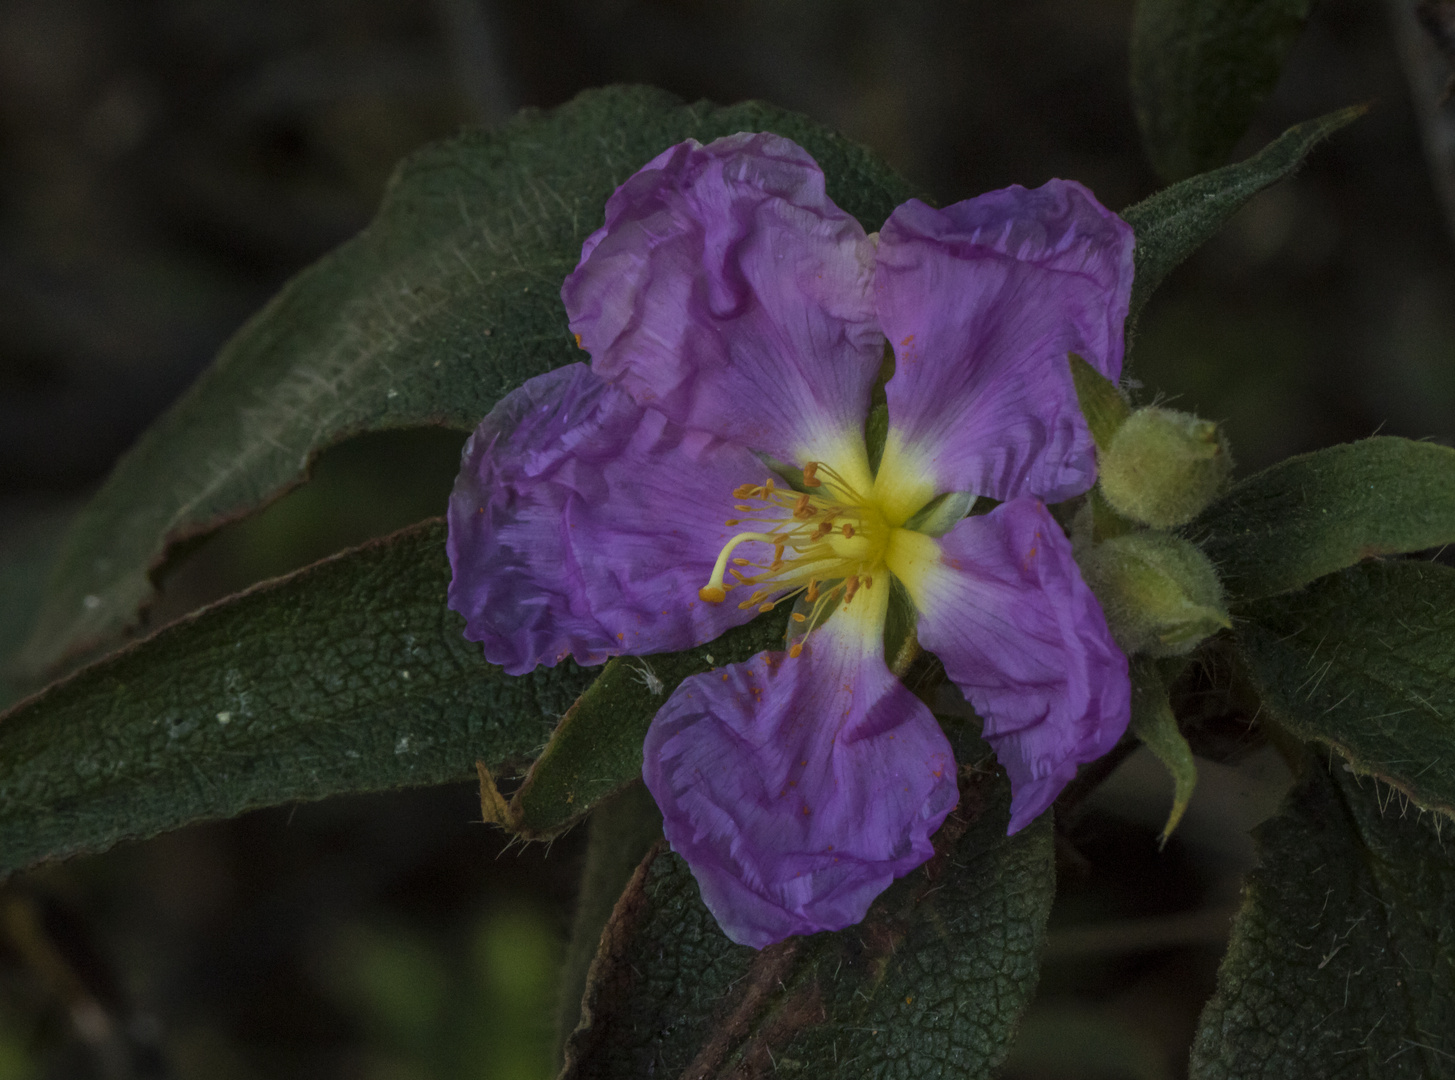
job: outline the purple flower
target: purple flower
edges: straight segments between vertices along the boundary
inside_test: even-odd
[[[666,837],[692,868],[707,904],[731,939],[755,946],[857,922],[882,889],[932,855],[930,838],[959,798],[953,752],[930,711],[888,671],[883,623],[895,579],[916,609],[919,637],[975,708],[1012,784],[1011,833],[1045,810],[1081,763],[1103,754],[1122,734],[1130,712],[1127,667],[1045,504],[1084,492],[1094,480],[1093,445],[1078,408],[1065,357],[1074,350],[1111,378],[1119,375],[1132,272],[1132,230],[1075,182],[1002,190],[939,211],[915,200],[898,207],[875,239],[826,197],[823,173],[800,147],[775,135],[743,134],[670,148],[619,187],[562,291],[572,331],[593,360],[535,378],[501,402],[470,440],[450,508],[451,603],[489,659],[516,675],[572,656],[581,664],[700,645],[780,602],[795,603],[788,648],[686,679],[662,706],[646,739],[644,776],[664,815]],[[888,339],[897,365],[885,388],[890,426],[877,472],[866,453],[865,424]],[[1001,501],[989,514],[963,516],[975,495]]]

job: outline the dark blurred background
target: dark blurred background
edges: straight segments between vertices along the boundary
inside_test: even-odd
[[[222,341],[291,275],[367,223],[396,161],[421,144],[610,82],[645,82],[724,104],[756,96],[804,112],[869,145],[940,203],[1009,184],[1075,177],[1119,209],[1159,187],[1142,154],[1126,84],[1131,1],[651,0],[0,0],[0,603],[22,607],[67,516],[135,437],[207,363]],[[191,829],[26,875],[0,888],[0,1080],[107,1077],[531,1080],[550,1076],[554,984],[585,840],[513,850],[481,823],[471,789],[453,788],[285,807]],[[1324,0],[1237,156],[1252,151],[1291,123],[1352,102],[1373,102],[1371,114],[1318,151],[1302,174],[1262,194],[1156,295],[1140,325],[1128,368],[1143,392],[1225,422],[1241,470],[1374,432],[1455,440],[1455,268],[1384,7],[1357,0]],[[1136,755],[1061,827],[1062,884],[1039,999],[1026,1020],[1008,1072],[1019,1078],[1185,1076],[1186,1043],[1212,981],[1241,876],[1254,858],[1243,831],[1275,808],[1287,775],[1268,749],[1222,741],[1182,830],[1160,855],[1154,842],[1171,788],[1155,763]],[[158,620],[443,509],[462,435],[430,432],[359,439],[325,455],[311,484],[206,542],[167,575]],[[20,630],[0,619],[0,656]]]

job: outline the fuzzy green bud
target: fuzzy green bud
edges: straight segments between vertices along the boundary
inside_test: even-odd
[[[1099,601],[1116,642],[1128,655],[1143,654],[1158,657],[1185,655],[1206,637],[1230,624],[1221,584],[1209,559],[1192,544],[1178,537],[1158,532],[1140,531],[1117,536],[1080,553],[1078,559],[1084,579]]]
[[[1099,463],[1099,482],[1107,502],[1122,516],[1159,528],[1170,528],[1188,522],[1214,499],[1224,486],[1231,470],[1231,457],[1215,423],[1185,413],[1153,406],[1136,410],[1121,424]]]

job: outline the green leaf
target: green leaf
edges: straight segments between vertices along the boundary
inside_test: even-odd
[[[1149,158],[1164,180],[1175,181],[1223,164],[1271,91],[1311,9],[1312,0],[1138,0],[1133,17],[1130,50],[1131,83],[1135,111]]]
[[[1174,801],[1160,838],[1164,845],[1177,826],[1188,805],[1197,781],[1197,770],[1190,745],[1180,731],[1169,701],[1167,687],[1157,661],[1149,657],[1137,657],[1132,660],[1132,695],[1130,729],[1169,771],[1174,781]]]
[[[1122,211],[1121,215],[1133,228],[1136,235],[1135,274],[1128,321],[1134,322],[1146,301],[1166,276],[1219,230],[1225,222],[1255,194],[1296,171],[1317,144],[1367,111],[1364,105],[1343,109],[1294,126],[1247,160],[1179,182]]]
[[[1099,453],[1105,453],[1117,431],[1130,415],[1130,407],[1115,383],[1105,377],[1083,358],[1075,353],[1069,353],[1068,358],[1079,405]]]
[[[569,663],[518,678],[508,677],[462,637],[462,620],[444,607],[449,576],[442,521],[433,521],[258,587],[167,628],[152,637],[59,683],[0,717],[0,874],[43,860],[103,849],[124,838],[141,838],[200,819],[224,817],[279,802],[458,780],[471,776],[477,758],[496,768],[526,761],[593,676]]]
[[[1362,784],[1342,769],[1329,774],[1318,761],[1308,761],[1302,783],[1283,813],[1259,828],[1260,867],[1251,873],[1214,996],[1203,1014],[1191,1053],[1192,1080],[1375,1078],[1385,1080],[1455,1077],[1455,863],[1429,817],[1404,812],[1369,780]]]
[[[1389,437],[1377,437],[1289,458],[1239,483],[1182,530],[1215,562],[1231,599],[1252,599],[1290,590],[1371,556],[1411,552],[1455,542],[1455,450],[1434,444]]]
[[[646,657],[621,657],[609,661],[599,677],[566,714],[510,803],[508,825],[529,839],[549,839],[573,825],[603,799],[613,795],[642,775],[642,744],[655,713],[685,677],[732,663],[744,662],[761,651],[783,648],[790,607],[785,604],[771,615],[759,617],[708,644],[680,653]]]
[[[863,923],[838,932],[791,939],[759,952],[727,942],[700,900],[696,884],[682,860],[660,848],[644,864],[624,894],[603,937],[584,1004],[583,1023],[569,1043],[565,1078],[604,1080],[680,1075],[698,1078],[775,1075],[815,1077],[988,1077],[1005,1056],[1018,1019],[1035,988],[1039,952],[1053,892],[1053,844],[1048,814],[1011,838],[1005,835],[1010,790],[1002,774],[966,769],[960,807],[937,835],[935,859],[894,884],[873,906]]]
[[[54,558],[55,547],[72,509],[53,507],[19,515],[18,520],[0,521],[3,530],[0,534],[0,711],[23,696],[23,678],[16,678],[11,659],[22,646],[29,632],[42,599],[43,583]]]
[[[602,223],[605,202],[616,186],[666,147],[691,137],[704,141],[743,130],[774,130],[801,143],[825,168],[830,196],[874,230],[911,191],[862,149],[803,117],[755,102],[734,106],[686,105],[659,90],[614,88],[590,92],[551,113],[527,112],[497,132],[468,134],[420,151],[400,167],[370,228],[295,278],[225,346],[214,365],[124,458],[70,531],[24,660],[35,677],[69,657],[109,642],[152,597],[149,575],[175,542],[247,513],[304,479],[310,461],[320,450],[360,431],[438,424],[470,430],[500,397],[529,377],[584,357],[573,345],[559,298],[561,282],[579,260],[582,240]]]
[[[567,1040],[578,1025],[590,965],[598,950],[601,936],[615,905],[643,859],[662,835],[662,816],[645,784],[635,783],[602,804],[589,820],[587,849],[566,956],[562,965],[558,1006],[555,1063],[559,1069]]]
[[[1295,734],[1338,750],[1357,772],[1378,777],[1421,806],[1455,817],[1455,569],[1411,560],[1362,565],[1321,580],[1300,592],[1244,605],[1236,641],[1266,706]]]

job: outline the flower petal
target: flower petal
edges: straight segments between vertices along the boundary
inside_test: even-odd
[[[886,386],[891,426],[886,458],[900,452],[931,476],[934,491],[969,491],[1003,500],[1029,494],[1053,503],[1086,490],[1095,479],[1093,445],[1080,412],[1066,358],[1074,351],[1111,379],[1119,377],[1132,278],[1133,230],[1077,183],[1055,179],[1034,191],[1015,186],[936,210],[914,199],[896,208],[880,234],[875,285],[879,316],[897,356],[896,374]]]
[[[730,939],[759,949],[791,935],[838,929],[861,920],[874,898],[895,879],[924,862],[932,853],[930,837],[959,799],[952,750],[931,713],[885,668],[881,645],[831,621],[813,635],[801,657],[772,653],[685,680],[659,712],[646,739],[644,777],[663,812],[666,837],[691,866],[706,904]]]
[[[919,611],[919,641],[941,659],[949,675],[984,720],[984,733],[1013,782],[1010,833],[1019,830],[1040,814],[1075,775],[1077,765],[1105,754],[1123,734],[1129,719],[1130,691],[1127,660],[1113,642],[1098,602],[1082,580],[1064,533],[1042,504],[1029,498],[1005,503],[985,515],[965,519],[939,541],[940,557],[901,575]]]
[[[732,511],[732,489],[740,483],[763,481],[764,468],[748,449],[673,424],[656,411],[642,407],[580,363],[532,379],[497,404],[466,445],[449,512],[448,551],[453,571],[448,606],[467,618],[466,638],[483,642],[485,657],[515,675],[573,656],[581,664],[597,664],[611,656],[681,650],[708,641],[752,616],[735,605],[700,602],[697,591],[708,579],[719,550],[735,530],[722,524]]]
[[[702,145],[692,140],[665,151],[622,185],[606,204],[606,224],[586,241],[581,262],[561,289],[572,329],[592,356],[594,370],[679,423],[718,434],[790,462],[825,456],[825,447],[849,433],[862,440],[863,423],[883,348],[871,293],[873,248],[858,222],[835,206],[825,193],[823,173],[799,146],[775,135],[743,133]]]

